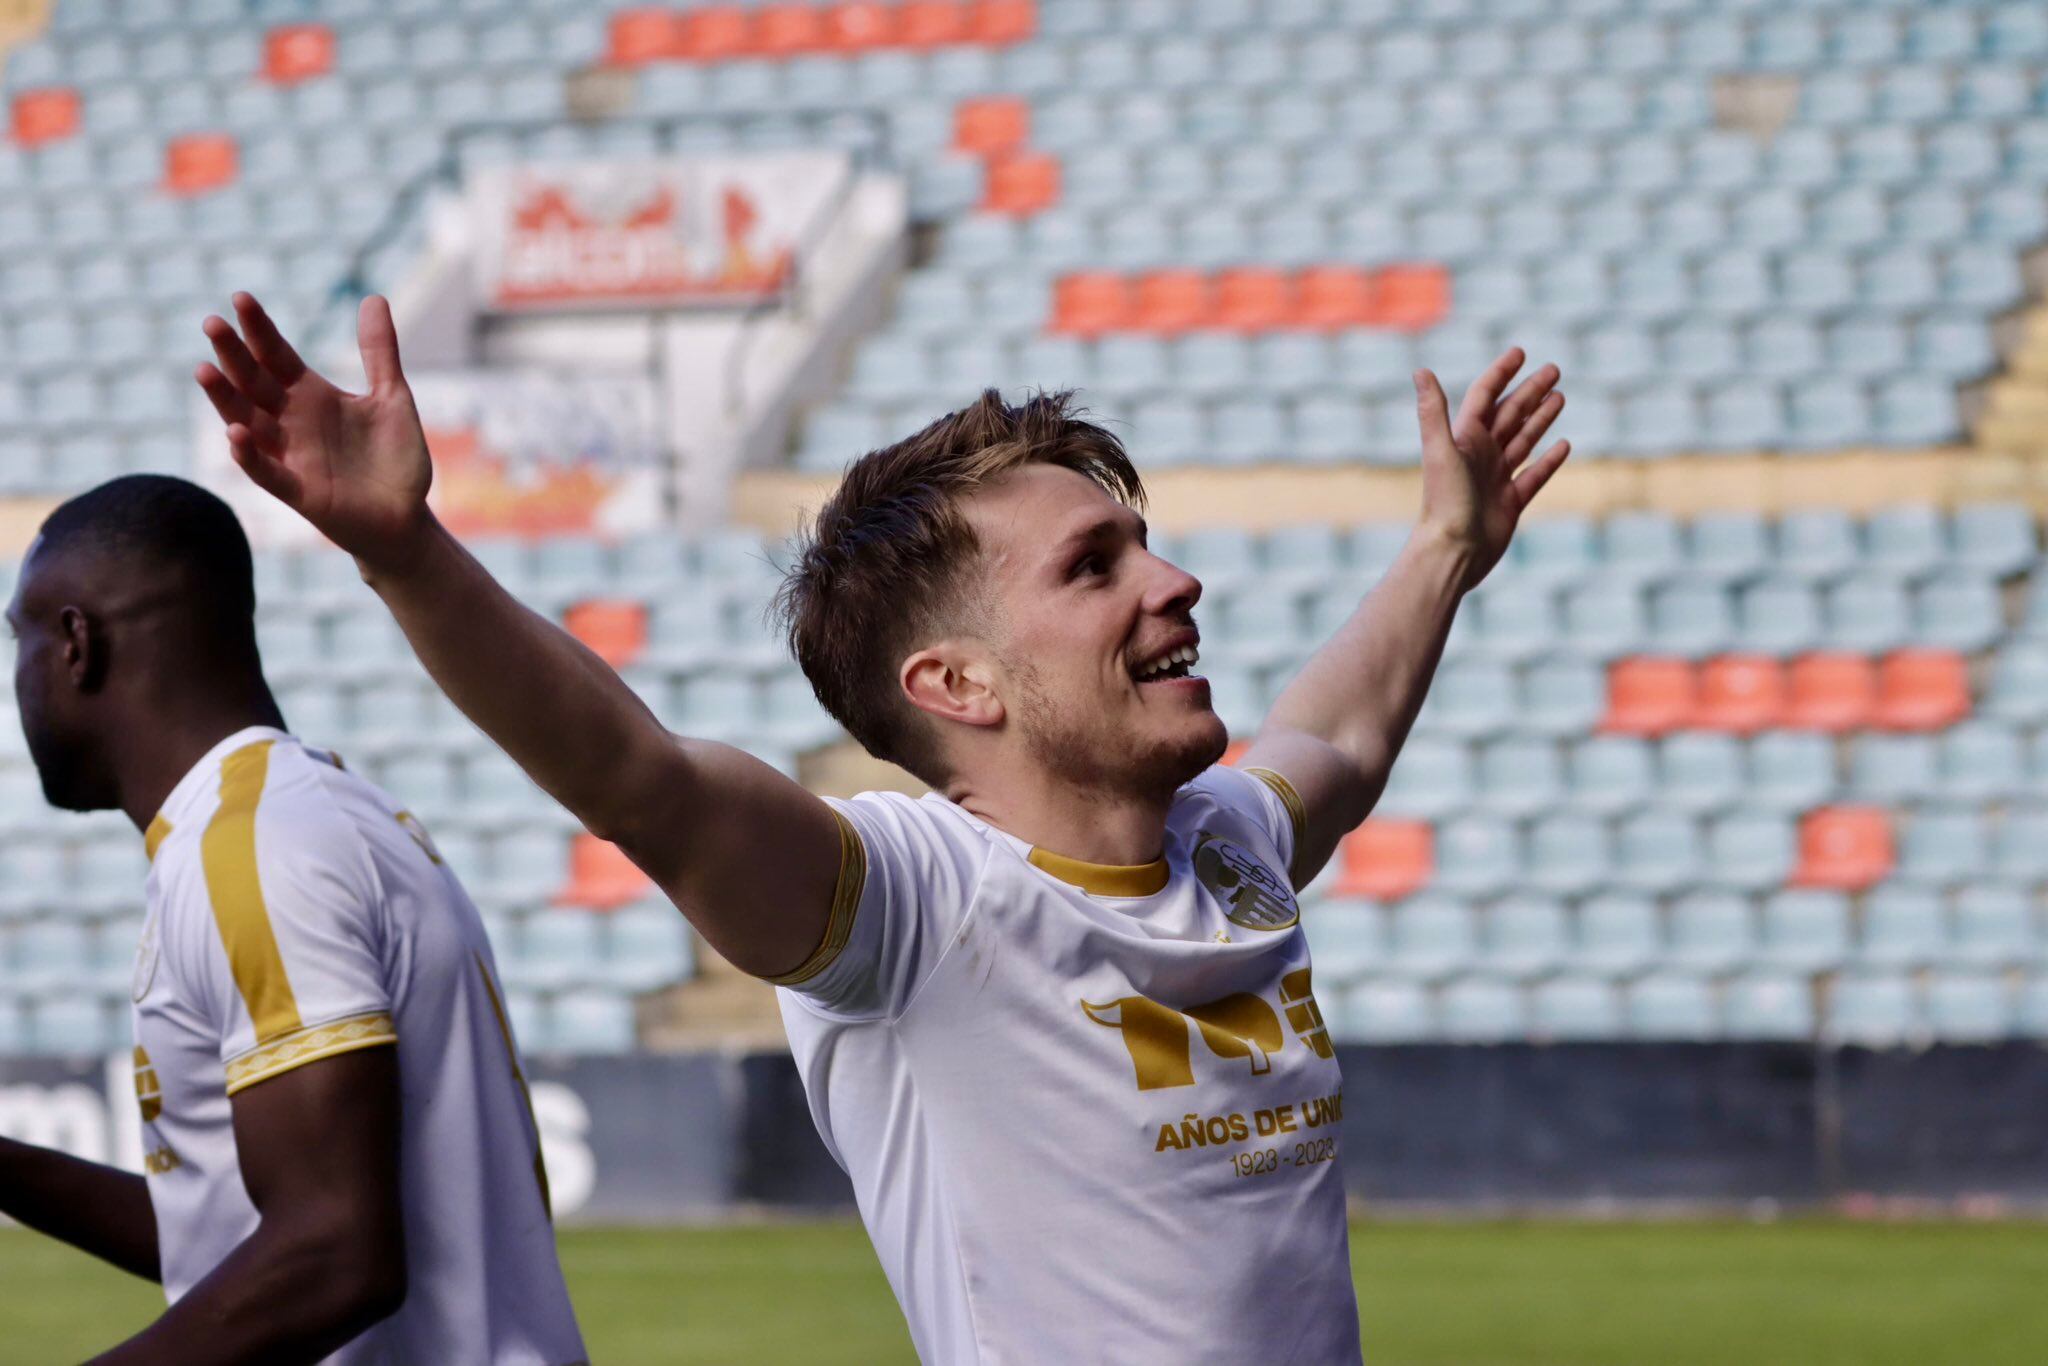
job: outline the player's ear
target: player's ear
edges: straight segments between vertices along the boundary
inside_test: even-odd
[[[97,690],[104,678],[107,661],[107,646],[104,635],[82,608],[67,606],[59,610],[58,631],[66,676],[76,690],[88,692]]]
[[[993,674],[985,662],[976,654],[956,642],[943,642],[911,654],[902,663],[898,681],[910,703],[931,716],[977,726],[993,726],[1004,720],[1005,711],[993,685]]]

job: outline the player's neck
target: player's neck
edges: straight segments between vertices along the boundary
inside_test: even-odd
[[[145,721],[129,728],[119,766],[120,807],[138,829],[144,831],[181,779],[223,740],[241,730],[257,725],[284,729],[284,719],[266,684],[258,679],[251,688],[233,690],[237,695],[186,699],[162,699],[146,713]]]
[[[1122,794],[1093,792],[1051,779],[1048,775],[1034,774],[1027,778],[986,785],[962,778],[949,786],[946,795],[979,819],[1042,850],[1086,863],[1132,867],[1153,862],[1162,857],[1169,800],[1153,802]]]

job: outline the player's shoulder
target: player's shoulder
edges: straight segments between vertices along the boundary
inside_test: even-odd
[[[168,837],[157,856],[172,856],[172,871],[185,871],[194,863],[222,872],[241,860],[252,860],[265,875],[284,869],[323,869],[352,878],[364,868],[364,846],[353,807],[359,799],[352,789],[360,785],[330,752],[308,745],[287,734],[258,738],[221,756],[216,801]]]
[[[988,861],[997,846],[985,826],[957,804],[933,792],[917,798],[897,791],[866,791],[849,798],[827,798],[828,802],[858,836],[870,863],[882,858],[898,865],[924,869],[935,875],[941,865],[956,876],[969,878]]]

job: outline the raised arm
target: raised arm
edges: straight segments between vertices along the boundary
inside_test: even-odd
[[[426,669],[451,700],[541,786],[597,835],[614,842],[662,888],[715,948],[741,969],[770,978],[799,968],[824,939],[842,854],[837,822],[826,804],[775,770],[732,747],[671,734],[613,671],[567,632],[520,604],[437,522],[426,503],[432,470],[419,418],[402,370],[389,306],[375,295],[361,305],[358,338],[370,392],[347,394],[307,367],[250,295],[234,296],[239,328],[218,317],[204,324],[219,364],[201,364],[195,376],[224,421],[233,458],[252,481],[296,511],[356,560],[364,578],[392,612]]]
[[[160,1280],[157,1229],[151,1200],[143,1177],[50,1150],[0,1137],[0,1212],[31,1228],[58,1239],[146,1280]]]
[[[94,1366],[160,1366],[311,1363],[322,1359],[401,1307],[408,1289],[399,1162],[400,1100],[397,1049],[387,1046],[361,1049],[308,1064],[242,1090],[231,1101],[236,1151],[244,1184],[260,1218],[256,1229],[147,1330],[97,1359]]]
[[[1526,359],[1518,347],[1503,354],[1466,392],[1454,425],[1442,387],[1427,369],[1415,374],[1422,443],[1422,509],[1417,525],[1387,574],[1275,702],[1243,762],[1282,773],[1302,797],[1307,823],[1290,871],[1297,886],[1305,885],[1376,803],[1425,697],[1458,605],[1504,554],[1523,510],[1566,459],[1570,444],[1561,440],[1532,462],[1529,457],[1564,405],[1556,366],[1544,366],[1501,398]]]

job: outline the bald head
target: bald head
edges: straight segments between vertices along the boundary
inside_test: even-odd
[[[234,513],[221,499],[188,481],[163,475],[133,475],[107,482],[62,504],[46,519],[22,566],[8,620],[17,638],[16,689],[25,734],[50,801],[69,810],[97,809],[116,801],[118,755],[136,748],[146,733],[225,704],[268,698],[255,643],[253,569],[249,544]]]

